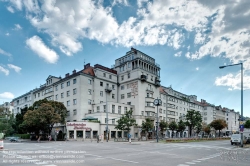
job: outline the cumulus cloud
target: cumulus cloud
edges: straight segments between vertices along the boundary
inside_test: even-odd
[[[197,72],[199,69],[199,67],[196,67]]]
[[[10,92],[2,92],[4,93],[0,93],[0,99],[13,99],[14,97],[14,95]]]
[[[0,54],[8,56],[13,56],[11,54],[5,51],[0,48]]]
[[[4,35],[8,36],[11,34],[7,33]]]
[[[13,8],[10,6],[8,6],[7,9],[9,12],[14,13],[15,12]]]
[[[40,57],[42,58],[49,63],[56,63],[59,57],[55,51],[51,49],[47,46],[46,46],[42,40],[42,39],[37,36],[34,36],[26,40],[26,45],[34,52]]]
[[[182,53],[182,51],[180,51],[174,54],[175,57],[180,57]]]
[[[4,68],[1,66],[0,67],[0,72],[3,72],[6,76],[9,75],[9,70]]]
[[[19,24],[15,24],[15,26],[14,30],[21,30],[22,28]]]
[[[15,71],[15,72],[19,73],[21,70],[21,68],[12,64],[8,64],[8,66],[10,69],[14,69]]]

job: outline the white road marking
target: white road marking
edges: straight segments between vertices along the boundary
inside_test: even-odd
[[[100,158],[107,159],[111,159],[121,161],[133,163],[138,163],[138,162],[127,160],[120,159],[111,157],[105,157],[92,154],[86,154],[84,155],[94,156]]]
[[[197,163],[190,162],[186,162],[186,164],[195,164]]]
[[[191,162],[202,162],[200,161],[194,160]]]
[[[176,166],[188,166],[190,165],[180,164],[178,165]]]

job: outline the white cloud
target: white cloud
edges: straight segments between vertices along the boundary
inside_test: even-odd
[[[5,92],[0,94],[0,99],[13,99],[14,97],[14,95],[10,92]]]
[[[239,73],[235,75],[231,74],[231,73],[221,77],[217,77],[215,81],[215,85],[218,86],[225,86],[229,87],[229,91],[230,89],[233,90],[240,90],[241,88],[241,72],[239,72]],[[250,89],[250,76],[244,75],[243,84],[243,89]]]
[[[9,12],[14,13],[15,12],[13,8],[10,6],[8,6],[7,9]]]
[[[122,5],[128,6],[129,4],[127,0],[113,0],[112,6],[119,4],[124,4]]]
[[[20,72],[21,68],[12,64],[8,64],[8,66],[10,69],[14,69],[18,74]]]
[[[19,24],[15,24],[15,26],[14,30],[21,30],[22,28]]]
[[[180,57],[182,53],[182,51],[180,51],[175,54],[173,55],[176,57]]]
[[[10,0],[11,3],[16,9],[21,10],[22,10],[22,5],[23,7],[22,2],[22,0]]]
[[[196,67],[197,72],[199,69],[199,67]]]
[[[0,48],[0,54],[2,54],[8,56],[13,56],[11,54],[5,51]]]
[[[52,63],[56,63],[59,57],[55,51],[47,47],[42,40],[42,39],[37,36],[34,36],[32,37],[27,40],[26,41],[26,45],[34,52],[40,57],[46,60],[47,62]]]
[[[9,75],[9,70],[6,69],[1,66],[0,67],[0,72],[3,72],[6,76]]]
[[[8,36],[11,34],[7,33],[4,35]]]

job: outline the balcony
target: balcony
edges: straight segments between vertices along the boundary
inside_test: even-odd
[[[105,90],[105,92],[110,93],[112,91],[111,87],[106,87]]]
[[[141,75],[141,79],[140,77],[141,81],[146,81],[147,80],[147,76],[145,75]]]
[[[155,86],[159,87],[160,86],[160,82],[162,82],[158,79],[155,79]]]

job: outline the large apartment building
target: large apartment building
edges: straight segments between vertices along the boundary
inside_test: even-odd
[[[157,107],[153,105],[153,101],[158,98],[162,100],[162,105],[158,107],[159,113],[159,120],[170,121],[174,121],[178,122],[180,119],[184,119],[186,114],[189,109],[193,109],[201,112],[204,122],[209,123],[216,118],[216,107],[206,102],[205,100],[197,101],[197,96],[193,95],[187,95],[174,90],[170,87],[165,87],[160,85],[160,67],[155,61],[155,59],[132,47],[125,55],[115,60],[115,64],[110,68],[97,64],[93,66],[89,64],[84,65],[84,69],[79,71],[73,70],[72,73],[66,73],[64,78],[52,76],[47,76],[46,83],[17,98],[13,99],[14,111],[19,112],[21,108],[27,107],[31,106],[34,102],[44,98],[51,100],[62,102],[67,109],[68,113],[67,122],[64,129],[56,125],[56,130],[60,129],[67,133],[67,138],[87,138],[94,137],[98,134],[106,134],[106,124],[108,121],[109,138],[120,137],[126,137],[127,133],[115,129],[116,122],[127,110],[133,110],[133,115],[139,127],[134,127],[131,132],[133,137],[140,137],[140,125],[145,118],[150,118],[155,124],[157,112]],[[98,119],[101,123],[92,123],[82,120],[92,118]],[[166,132],[166,136],[172,133]],[[106,116],[108,111],[108,120]],[[186,131],[184,136],[187,136]],[[226,118],[224,114],[224,119]]]

